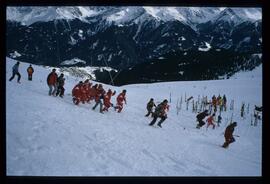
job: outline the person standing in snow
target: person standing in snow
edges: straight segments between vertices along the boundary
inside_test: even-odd
[[[92,109],[92,110],[96,110],[95,109],[99,104],[100,106],[100,113],[103,113],[103,104],[101,100],[103,99],[106,92],[105,91],[103,88],[102,84],[99,84],[96,91],[96,95],[95,99],[96,103]]]
[[[223,101],[224,111],[226,111],[226,106],[227,100],[225,94],[223,96]]]
[[[152,97],[148,103],[147,102],[147,107],[146,108],[148,112],[145,116],[148,117],[151,113],[152,115],[153,118],[153,110],[152,112],[153,107],[157,107],[156,106],[154,102],[154,100]]]
[[[215,128],[214,120],[215,114],[215,112],[214,114],[209,116],[206,121],[207,121],[207,129],[211,124],[213,127],[214,130]]]
[[[196,128],[200,129],[205,123],[203,120],[205,117],[209,115],[208,112],[208,110],[206,110],[200,113],[196,116],[198,122],[199,122],[196,127]]]
[[[34,72],[34,70],[31,64],[30,65],[27,69],[28,77],[29,82],[30,81],[32,81],[32,75]]]
[[[225,148],[227,148],[229,145],[230,144],[234,142],[235,142],[235,140],[233,136],[234,129],[237,125],[237,122],[233,122],[233,123],[227,126],[224,134],[225,140],[225,142],[222,147]]]
[[[118,109],[118,113],[120,113],[122,111],[123,107],[123,103],[124,101],[126,105],[127,104],[126,99],[126,90],[123,90],[118,96],[116,100],[117,100],[117,104],[114,108],[115,110]]]
[[[10,79],[8,80],[11,81],[14,79],[15,75],[19,76],[18,77],[17,82],[20,83],[20,80],[21,76],[19,72],[19,66],[20,62],[18,61],[12,68],[12,75]]]
[[[221,115],[218,116],[217,126],[219,127],[222,119]]]
[[[62,99],[64,94],[65,88],[64,89],[65,80],[64,75],[62,72],[61,74],[57,79],[57,89],[56,96],[58,96],[59,95]]]
[[[47,83],[49,87],[49,96],[53,95],[54,97],[57,89],[57,79],[58,77],[56,73],[56,69],[52,69],[52,71],[47,77]]]
[[[216,95],[213,95],[212,100],[212,104],[214,107],[214,112],[218,111],[217,110],[217,100],[215,96]]]
[[[90,103],[90,91],[92,84],[93,83],[90,83],[89,79],[86,79],[83,84],[83,87],[85,91],[85,97],[84,97],[87,103]]]
[[[170,110],[169,109],[168,100],[166,99],[155,108],[155,112],[153,114],[153,119],[149,125],[150,126],[154,125],[157,119],[157,118],[161,118],[162,119],[158,122],[158,126],[161,128],[162,128],[161,124],[167,119],[167,115],[166,111]]]

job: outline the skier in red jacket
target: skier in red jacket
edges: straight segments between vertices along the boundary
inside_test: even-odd
[[[112,92],[110,88],[106,94],[105,96],[104,94],[104,106],[103,111],[108,111],[108,109],[112,106],[114,105],[109,101],[111,100],[111,96],[114,96],[116,92],[117,91]]]
[[[118,109],[118,113],[120,113],[122,111],[123,107],[123,101],[124,101],[126,105],[126,90],[124,90],[118,95],[117,100],[117,104],[114,108],[116,109],[114,110]]]
[[[78,105],[79,103],[82,99],[82,94],[83,82],[81,81],[76,85],[75,86],[72,91],[73,101],[74,104]]]
[[[214,130],[215,128],[214,120],[215,114],[215,112],[214,114],[209,116],[206,121],[207,121],[207,129],[211,124],[213,127]]]

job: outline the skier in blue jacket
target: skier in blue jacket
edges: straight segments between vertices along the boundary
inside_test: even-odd
[[[17,62],[12,68],[12,77],[8,80],[11,81],[14,79],[15,75],[19,76],[18,77],[17,82],[20,83],[20,80],[21,76],[19,72],[19,66],[20,62]]]

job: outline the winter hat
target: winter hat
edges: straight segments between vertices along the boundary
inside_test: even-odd
[[[237,126],[237,122],[235,122],[231,123],[235,126]]]
[[[124,88],[123,92],[126,93],[126,90]]]
[[[164,103],[168,103],[168,100],[166,99],[162,102]]]
[[[153,101],[155,99],[151,98],[150,101]]]

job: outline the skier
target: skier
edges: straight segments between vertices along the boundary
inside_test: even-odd
[[[153,119],[149,125],[150,126],[154,125],[158,117],[162,119],[158,122],[158,126],[161,128],[162,128],[161,124],[167,119],[167,115],[166,111],[170,110],[169,109],[168,100],[166,99],[158,105],[155,109],[155,112],[153,114]]]
[[[219,101],[220,112],[223,111],[223,100],[220,96]]]
[[[118,109],[118,113],[120,113],[122,111],[123,107],[123,102],[124,100],[125,104],[127,104],[126,99],[126,90],[124,90],[118,95],[117,100],[117,104],[114,108],[115,110]]]
[[[153,110],[152,112],[153,107],[157,107],[156,106],[154,102],[154,100],[152,97],[148,103],[147,104],[147,108],[146,106],[148,113],[144,116],[148,117],[151,113],[152,115],[153,118]]]
[[[83,104],[86,102],[90,102],[90,89],[92,84],[89,82],[89,79],[86,79],[83,83],[80,89],[81,93],[81,100]]]
[[[52,69],[52,71],[47,77],[47,83],[49,87],[49,96],[53,95],[54,97],[57,89],[57,79],[58,77],[56,73],[56,69]]]
[[[220,124],[222,119],[221,115],[218,116],[217,126],[219,127],[220,125],[218,124]]]
[[[83,84],[83,86],[85,93],[85,97],[84,97],[87,103],[88,102],[89,104],[90,100],[90,94],[92,83],[89,82],[89,79],[86,79]]]
[[[103,104],[101,100],[103,99],[106,92],[105,91],[103,88],[102,84],[99,84],[96,91],[95,101],[96,103],[92,109],[92,110],[96,110],[95,109],[99,104],[100,106],[100,113],[103,113],[103,110],[102,112],[103,108],[102,109],[103,105]]]
[[[206,110],[200,113],[196,116],[198,122],[199,122],[196,127],[196,128],[200,129],[205,123],[203,120],[205,117],[209,115],[208,112],[208,110]]]
[[[219,94],[216,100],[218,106],[222,105],[220,103],[221,96],[219,95],[221,94]]]
[[[34,72],[34,70],[31,64],[30,65],[27,69],[28,77],[29,82],[30,81],[32,81],[32,75]]]
[[[95,99],[97,91],[98,84],[96,84],[90,88],[90,92],[89,93],[90,97],[90,101]]]
[[[19,66],[20,62],[18,61],[12,68],[12,75],[10,79],[8,80],[11,81],[12,81],[16,74],[18,77],[17,82],[20,83],[20,80],[21,76],[19,72]]]
[[[228,125],[225,131],[224,138],[225,136],[225,141],[222,147],[225,148],[227,148],[231,142],[232,143],[236,141],[235,140],[233,136],[234,129],[237,125],[237,122],[233,122],[232,124]]]
[[[213,129],[215,129],[215,123],[214,125],[215,120],[214,122],[215,113],[212,114],[214,115],[210,115],[207,119],[206,122],[207,120],[207,128],[211,125],[213,125]]]
[[[65,88],[64,89],[65,80],[64,75],[62,72],[59,77],[57,79],[57,89],[56,96],[58,96],[59,95],[62,99],[64,94]]]
[[[103,111],[108,111],[108,109],[112,106],[114,105],[109,101],[111,100],[111,96],[114,96],[116,92],[117,91],[112,92],[110,88],[106,94],[105,96],[104,94],[104,106]]]
[[[81,95],[81,90],[83,83],[81,80],[76,86],[75,84],[75,86],[72,90],[73,103],[76,105],[78,105],[81,100],[82,94]]]
[[[223,96],[223,103],[224,109],[226,112],[226,106],[227,100],[225,94]]]
[[[214,112],[218,111],[217,110],[217,100],[215,96],[216,95],[213,95],[212,100],[212,104],[214,107]]]

